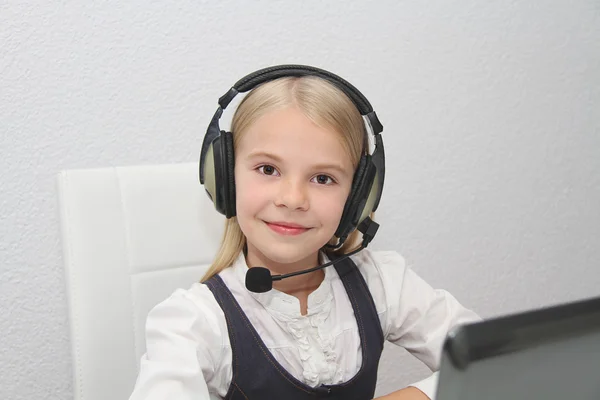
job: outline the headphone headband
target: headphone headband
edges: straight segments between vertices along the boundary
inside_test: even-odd
[[[350,83],[342,78],[328,71],[311,66],[297,65],[280,65],[261,69],[246,76],[237,81],[229,91],[219,98],[219,103],[221,110],[225,109],[236,95],[240,93],[244,93],[253,89],[263,83],[280,78],[292,76],[298,77],[305,76],[315,76],[328,81],[344,92],[352,101],[363,116],[367,118],[374,135],[381,134],[383,127],[379,120],[370,103],[362,93]]]

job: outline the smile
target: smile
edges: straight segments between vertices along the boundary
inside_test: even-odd
[[[303,227],[299,225],[294,224],[288,225],[282,222],[275,222],[271,223],[269,222],[265,222],[268,227],[273,231],[281,235],[292,236],[301,234],[309,230],[310,228]]]

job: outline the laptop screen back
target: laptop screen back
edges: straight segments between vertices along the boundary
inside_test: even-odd
[[[548,400],[561,399],[600,400],[600,298],[551,308],[523,313],[460,327],[449,334],[444,347],[438,387],[437,400],[514,399],[543,399]]]

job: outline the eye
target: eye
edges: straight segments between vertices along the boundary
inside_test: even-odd
[[[314,178],[318,184],[325,185],[330,185],[336,182],[335,181],[332,177],[331,177],[327,175],[321,174],[319,175],[318,175]]]
[[[257,168],[261,174],[266,175],[270,175],[268,176],[274,175],[278,176],[278,172],[277,170],[274,166],[270,165],[263,165]]]

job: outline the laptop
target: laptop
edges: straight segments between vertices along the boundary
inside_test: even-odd
[[[600,297],[594,298],[492,319],[457,327],[448,333],[443,349],[436,400],[516,400],[520,399],[569,400],[600,400]]]

